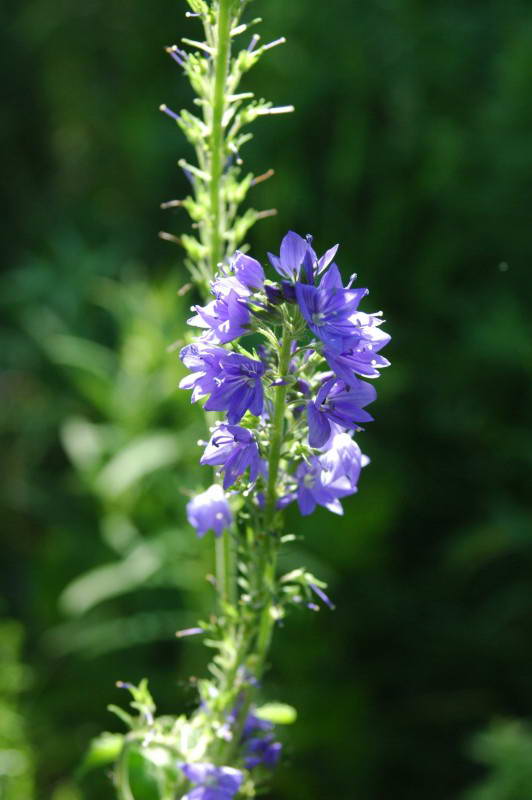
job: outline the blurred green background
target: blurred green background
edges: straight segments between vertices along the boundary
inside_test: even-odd
[[[312,798],[530,800],[532,789],[532,549],[530,383],[532,336],[530,317],[532,242],[532,9],[528,0],[452,0],[292,1],[257,0],[250,11],[266,17],[261,32],[266,41],[286,34],[288,44],[272,52],[249,77],[248,87],[280,104],[295,103],[295,115],[260,120],[243,156],[256,174],[272,166],[277,176],[254,189],[251,201],[258,209],[276,206],[280,216],[260,222],[249,235],[253,254],[262,260],[288,228],[313,233],[318,251],[341,241],[340,266],[372,289],[365,310],[385,309],[393,366],[380,379],[376,420],[360,442],[373,461],[341,520],[322,510],[304,522],[293,512],[288,525],[307,539],[285,555],[286,566],[303,563],[328,582],[338,610],[293,616],[276,637],[267,694],[299,707],[299,721],[289,732],[285,761],[275,779],[271,800]],[[189,224],[180,212],[159,211],[158,203],[186,192],[176,160],[189,152],[181,135],[156,110],[161,101],[174,108],[191,105],[190,89],[162,47],[196,31],[183,17],[185,2],[6,0],[4,100],[0,113],[5,138],[1,355],[2,525],[0,627],[0,799],[5,800],[111,800],[111,786],[104,772],[73,780],[88,742],[102,729],[120,730],[105,704],[124,701],[113,681],[148,676],[162,713],[191,709],[195,697],[187,676],[201,674],[207,654],[198,643],[178,643],[172,634],[212,607],[206,575],[211,542],[198,542],[184,520],[185,491],[209,479],[197,465],[202,416],[176,388],[182,370],[169,346],[182,335],[189,298],[175,294],[187,280],[180,250],[156,239],[159,228],[181,233]]]

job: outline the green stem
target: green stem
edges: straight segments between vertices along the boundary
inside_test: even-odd
[[[234,604],[236,600],[236,588],[235,561],[232,542],[232,530],[226,530],[215,541],[215,560],[217,587],[218,593],[222,606],[226,604]]]
[[[266,495],[265,521],[266,531],[268,535],[275,516],[277,495],[277,479],[284,429],[284,419],[288,385],[282,384],[276,387],[276,394],[272,424],[272,431],[268,464],[268,479]],[[287,378],[291,355],[292,333],[287,324],[285,328],[279,359],[278,378],[282,380]]]
[[[135,800],[134,796],[131,790],[129,782],[129,771],[128,767],[129,747],[129,743],[126,741],[115,767],[115,783],[119,800]]]
[[[276,388],[268,464],[268,481],[266,495],[265,522],[263,532],[256,533],[250,528],[248,532],[248,546],[256,545],[258,550],[256,568],[254,576],[254,589],[261,599],[261,607],[254,619],[249,621],[251,633],[250,638],[252,661],[248,662],[256,679],[261,679],[270,645],[274,622],[272,614],[272,601],[275,595],[276,568],[278,545],[274,523],[276,514],[277,482],[284,432],[287,385],[281,384]],[[256,691],[255,685],[249,684],[243,694],[239,715],[233,726],[233,740],[221,748],[222,763],[230,763],[240,740],[241,733]],[[278,379],[285,379],[288,375],[293,335],[290,321],[286,320],[284,333],[278,363]],[[244,650],[242,657],[249,657],[250,653]],[[253,633],[256,626],[257,631],[256,638]]]
[[[214,57],[215,62],[210,145],[211,152],[210,187],[210,220],[211,224],[210,259],[212,274],[216,272],[217,264],[222,260],[224,251],[223,236],[223,199],[221,189],[221,182],[225,157],[225,147],[223,121],[223,117],[225,109],[225,93],[230,53],[232,17],[231,10],[234,0],[219,0],[216,34],[216,53]]]
[[[262,567],[262,583],[264,603],[260,618],[256,649],[258,678],[263,670],[265,660],[270,644],[274,620],[272,614],[272,600],[275,590],[275,581],[278,545],[274,523],[276,514],[277,484],[280,459],[284,433],[287,388],[287,383],[281,383],[276,389],[268,466],[268,479],[266,497],[264,539],[262,543],[263,552]],[[293,336],[290,322],[286,320],[278,366],[278,379],[285,380],[288,376]]]
[[[225,155],[225,144],[223,122],[225,107],[225,93],[230,55],[232,18],[231,10],[234,0],[218,0],[218,14],[215,32],[214,81],[212,93],[212,106],[210,148],[211,153],[210,174],[210,227],[209,256],[211,275],[215,274],[218,263],[222,260],[224,251],[224,230],[222,184],[222,178]],[[226,604],[236,602],[236,577],[235,560],[232,545],[232,532],[226,531],[216,541],[215,550],[216,584],[222,610]]]

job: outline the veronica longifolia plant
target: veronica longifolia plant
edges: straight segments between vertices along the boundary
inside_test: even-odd
[[[138,687],[122,684],[131,691],[136,717],[114,708],[131,729],[122,747],[115,774],[119,795],[127,800],[135,797],[129,773],[129,751],[132,746],[155,766],[158,796],[188,800],[230,800],[235,797],[253,797],[281,756],[281,746],[274,733],[274,722],[287,721],[293,710],[278,704],[256,706],[273,630],[292,606],[317,609],[320,602],[332,608],[324,583],[303,568],[278,576],[277,559],[280,548],[293,537],[283,535],[283,511],[294,503],[304,517],[320,506],[342,515],[342,499],[357,493],[360,471],[369,462],[354,438],[372,418],[367,409],[377,396],[372,382],[389,363],[380,352],[390,338],[382,329],[381,314],[360,309],[368,289],[355,287],[355,276],[344,286],[336,260],[338,244],[317,255],[311,237],[288,231],[280,244],[279,255],[268,254],[269,270],[237,246],[260,213],[250,211],[239,217],[237,207],[254,181],[253,175],[240,180],[239,148],[249,136],[241,128],[261,114],[284,111],[236,90],[241,76],[275,43],[260,47],[257,33],[237,55],[231,55],[231,40],[250,27],[239,20],[246,0],[218,0],[209,5],[201,0],[188,0],[193,14],[203,23],[206,41],[182,40],[194,49],[193,53],[172,45],[167,51],[189,76],[203,117],[162,109],[178,123],[196,150],[198,166],[181,162],[194,192],[186,200],[163,205],[183,205],[193,218],[198,237],[181,237],[194,280],[210,293],[203,304],[195,305],[188,323],[195,333],[179,353],[188,373],[179,384],[207,413],[209,432],[199,461],[215,471],[213,484],[187,502],[187,518],[200,537],[212,532],[216,545],[216,586],[219,602],[217,615],[180,635],[202,635],[206,644],[215,650],[208,679],[198,681],[199,705],[191,717],[154,717],[155,707],[145,682]]]

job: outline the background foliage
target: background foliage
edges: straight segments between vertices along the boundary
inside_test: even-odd
[[[256,69],[251,82],[258,95],[297,105],[295,115],[259,122],[244,157],[255,173],[274,167],[276,178],[253,189],[256,208],[278,207],[281,215],[258,224],[250,237],[254,255],[262,259],[288,228],[314,233],[318,251],[340,240],[340,264],[372,289],[368,307],[386,309],[393,365],[379,384],[378,421],[364,435],[363,446],[374,462],[341,520],[320,511],[304,523],[294,513],[289,524],[306,537],[292,557],[329,581],[338,611],[291,618],[277,637],[267,693],[300,708],[271,798],[347,797],[388,798],[402,785],[410,800],[458,798],[530,799],[531,734],[525,723],[494,723],[470,751],[469,739],[495,717],[532,717],[532,549],[530,387],[532,344],[529,305],[531,282],[530,188],[532,177],[532,10],[526,0],[500,0],[479,4],[458,0],[306,3],[256,0],[265,40],[285,34],[289,41]],[[210,607],[209,543],[198,543],[184,523],[184,494],[205,479],[197,465],[201,418],[175,388],[181,370],[168,346],[180,337],[190,297],[175,295],[186,279],[180,251],[156,238],[157,229],[184,230],[185,217],[158,209],[158,201],[183,196],[184,180],[174,165],[187,146],[156,109],[162,100],[176,109],[190,102],[189,90],[161,48],[194,30],[182,3],[7,1],[4,54],[11,65],[8,102],[2,106],[7,202],[3,217],[2,352],[2,615],[12,620],[0,626],[2,670],[0,705],[10,710],[12,726],[0,729],[0,798],[19,800],[38,799],[112,798],[104,771],[73,780],[88,741],[103,728],[118,730],[105,705],[122,700],[113,681],[149,676],[162,712],[191,707],[195,692],[187,676],[201,673],[205,656],[200,645],[177,643],[172,634]]]

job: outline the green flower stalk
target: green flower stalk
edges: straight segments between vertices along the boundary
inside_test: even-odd
[[[239,208],[253,184],[272,176],[271,169],[257,178],[250,172],[241,178],[242,164],[240,149],[253,136],[247,129],[254,120],[263,115],[292,112],[293,106],[274,107],[264,100],[256,100],[252,92],[237,92],[241,79],[260,59],[263,54],[285,41],[283,37],[261,46],[259,34],[253,33],[247,46],[233,53],[233,41],[247,34],[261,21],[258,17],[247,24],[239,22],[248,0],[220,0],[209,5],[201,0],[188,0],[192,12],[186,15],[197,17],[202,23],[205,39],[201,42],[184,37],[181,43],[194,49],[189,53],[174,44],[166,50],[186,74],[196,95],[195,102],[201,112],[201,118],[184,109],[177,115],[163,104],[161,110],[176,121],[195,151],[197,162],[194,166],[181,158],[179,163],[190,181],[193,193],[183,200],[163,203],[163,207],[184,206],[191,218],[198,237],[182,234],[178,240],[188,253],[186,263],[194,280],[203,292],[208,288],[220,264],[240,246],[250,227],[258,220],[275,213],[274,209],[261,212],[251,209],[239,215]],[[229,534],[224,534],[216,543],[216,583],[222,605],[236,599],[236,573],[235,554]],[[163,233],[163,238],[174,238],[171,234]]]
[[[131,730],[120,742],[114,778],[120,800],[137,800],[132,765],[141,758],[154,785],[152,795],[163,800],[226,800],[255,797],[267,781],[282,752],[273,725],[294,720],[295,710],[281,704],[256,705],[275,625],[292,607],[317,609],[317,599],[332,609],[325,584],[301,567],[282,576],[277,575],[278,552],[292,537],[283,535],[283,509],[296,502],[302,515],[310,514],[320,505],[337,514],[343,513],[341,499],[356,493],[361,469],[369,462],[353,439],[372,418],[364,408],[377,398],[373,386],[358,376],[374,379],[388,362],[379,352],[391,337],[381,331],[381,313],[367,314],[357,309],[368,290],[344,285],[335,259],[337,244],[318,258],[310,238],[289,231],[281,243],[279,256],[268,255],[278,279],[269,281],[261,264],[245,253],[244,236],[258,218],[272,212],[238,211],[250,187],[259,180],[248,174],[241,178],[240,148],[252,135],[245,128],[259,116],[293,110],[291,106],[275,108],[249,92],[237,93],[241,78],[262,55],[284,39],[260,47],[258,34],[253,34],[248,46],[234,54],[231,43],[259,21],[240,22],[247,0],[188,0],[192,13],[203,24],[205,41],[181,40],[192,52],[173,46],[167,51],[189,77],[201,116],[161,107],[180,127],[195,150],[197,163],[179,162],[191,184],[192,193],[182,201],[171,201],[163,206],[182,205],[192,217],[195,236],[182,234],[178,240],[186,250],[188,269],[201,292],[207,289],[213,297],[187,321],[202,332],[181,349],[180,357],[189,372],[179,386],[190,391],[192,403],[201,400],[210,428],[201,463],[216,469],[214,483],[187,503],[187,517],[199,536],[214,532],[218,614],[177,635],[198,635],[216,652],[209,665],[210,677],[198,681],[199,707],[188,717],[158,717],[147,684],[119,684],[131,692],[134,715],[112,708]]]

